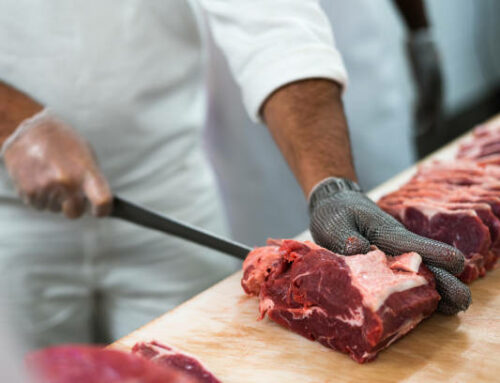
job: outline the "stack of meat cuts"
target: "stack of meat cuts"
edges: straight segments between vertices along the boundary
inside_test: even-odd
[[[275,322],[311,340],[316,340],[325,346],[347,353],[356,361],[362,363],[374,359],[378,352],[387,347],[412,329],[423,319],[431,314],[436,308],[440,297],[436,291],[433,275],[422,263],[418,253],[408,253],[393,257],[389,257],[375,247],[368,253],[348,257],[333,253],[310,242],[301,242],[290,240],[269,240],[267,246],[254,249],[244,261],[242,286],[247,294],[259,297],[261,318],[266,315]]]
[[[500,255],[500,127],[482,127],[475,130],[472,137],[460,146],[456,159],[448,162],[435,162],[421,166],[414,177],[398,190],[381,198],[378,203],[380,207],[400,221],[410,230],[420,235],[447,243],[460,249],[466,255],[466,267],[460,277],[464,282],[469,283],[482,276],[494,267]]]

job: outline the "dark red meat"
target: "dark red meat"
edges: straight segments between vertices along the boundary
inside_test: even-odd
[[[491,128],[487,126],[481,126],[483,127],[476,128],[473,133],[473,137],[469,139],[460,146],[457,158],[478,159],[500,154],[500,126],[492,126]]]
[[[261,317],[267,316],[281,325],[311,340],[316,340],[325,346],[348,354],[356,361],[362,363],[374,359],[379,351],[385,348],[408,332],[436,309],[440,297],[436,291],[433,276],[421,262],[420,256],[415,253],[403,254],[397,257],[388,257],[375,247],[367,254],[346,257],[333,253],[312,243],[284,240],[279,247],[275,240],[268,246],[256,249],[250,253],[243,265],[244,274],[241,284],[247,294],[259,296]]]
[[[212,373],[207,370],[199,360],[192,356],[156,341],[151,342],[141,342],[136,344],[133,348],[133,353],[137,354],[161,366],[177,370],[187,375],[192,378],[195,383],[221,383]]]
[[[485,241],[481,255],[484,265],[483,269],[489,270],[493,268],[500,253],[500,202],[499,193],[484,190],[476,186],[461,186],[432,183],[411,182],[400,189],[380,199],[379,206],[394,216],[416,233],[446,242],[444,238],[438,238],[440,231],[436,229],[430,234],[424,232],[424,227],[410,227],[404,221],[406,207],[412,205],[424,215],[432,215],[432,206],[439,207],[439,215],[447,215],[451,217],[457,213],[452,210],[473,210],[489,231],[491,241],[489,247]],[[476,232],[482,230],[478,228],[468,230],[466,222],[460,222],[460,218],[466,218],[460,213],[453,226],[459,232],[449,232],[447,237],[452,239],[457,237],[462,239],[462,247],[456,243],[450,243],[464,252],[468,258],[474,257],[474,252],[467,253],[468,244],[474,244],[481,240],[481,236],[470,239],[470,235],[461,236],[460,231]],[[483,270],[479,275],[485,275]],[[471,280],[464,279],[467,283]],[[448,231],[445,226],[444,230]]]
[[[410,230],[417,234],[449,244],[461,250],[466,255],[466,267],[460,277],[464,282],[469,283],[473,280],[485,275],[485,263],[490,261],[490,255],[492,242],[491,238],[493,233],[498,241],[498,232],[500,225],[500,220],[492,213],[490,205],[484,204],[460,203],[447,203],[433,200],[429,198],[410,198],[406,195],[401,196],[397,195],[390,195],[383,198],[379,201],[379,206],[400,221]]]
[[[460,249],[466,255],[466,268],[459,278],[468,283],[494,268],[500,256],[500,125],[487,124],[474,130],[474,134],[460,146],[456,161],[434,161],[420,166],[415,176],[398,190],[381,198],[378,203],[380,207],[395,217],[410,230],[421,235],[448,243]]]
[[[135,383],[199,383],[189,376],[175,369],[159,366],[139,356],[115,350],[110,350],[95,346],[71,345],[63,345],[44,349],[29,354],[26,359],[27,366],[34,374],[38,382],[49,383],[122,383],[126,382]]]

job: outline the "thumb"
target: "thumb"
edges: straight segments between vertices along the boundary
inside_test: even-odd
[[[110,214],[112,205],[113,198],[112,193],[107,181],[101,173],[97,170],[94,170],[87,173],[83,185],[83,190],[85,195],[91,206],[91,212],[93,216],[100,217],[106,216]]]

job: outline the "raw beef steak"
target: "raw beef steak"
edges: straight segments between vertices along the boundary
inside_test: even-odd
[[[374,359],[379,351],[387,347],[415,327],[421,320],[430,315],[437,307],[440,297],[436,291],[433,275],[421,262],[421,257],[416,253],[408,253],[395,257],[389,257],[375,247],[368,253],[347,257],[331,252],[312,243],[289,240],[268,241],[268,246],[255,249],[248,255],[243,265],[242,287],[247,294],[259,297],[261,319],[266,315],[275,322],[311,340],[316,340],[325,346],[349,354],[356,362],[363,363]]]
[[[141,342],[134,345],[132,352],[152,361],[154,363],[168,368],[177,370],[187,375],[192,378],[195,383],[221,383],[212,373],[208,371],[198,359],[184,352],[177,350],[173,347],[162,344],[156,341],[152,341],[150,342]]]
[[[485,275],[487,271],[493,269],[500,257],[500,165],[499,154],[491,150],[496,142],[500,144],[500,130],[493,132],[486,129],[477,129],[473,138],[463,145],[459,153],[460,159],[453,161],[432,161],[420,166],[411,180],[399,189],[383,197],[378,201],[378,205],[401,222],[410,230],[420,235],[447,243],[460,249],[466,257],[465,271],[458,277],[467,283]],[[477,145],[484,145],[489,149],[484,157],[476,153]],[[471,159],[475,156],[481,159]]]
[[[51,347],[31,353],[27,356],[26,361],[28,367],[36,379],[35,382],[48,383],[121,383],[125,382],[144,383],[199,383],[188,375],[176,369],[159,366],[139,356],[115,350],[110,350],[95,346],[71,345],[61,346]]]
[[[400,221],[411,231],[417,234],[443,242],[454,246],[463,252],[466,257],[466,266],[460,277],[466,284],[485,274],[485,261],[489,259],[492,240],[489,225],[493,226],[491,230],[497,230],[498,219],[493,214],[489,205],[485,204],[455,203],[448,203],[436,201],[428,198],[410,198],[403,196],[399,198],[393,194],[379,200],[379,206]]]
[[[471,138],[470,138],[460,145],[459,151],[456,158],[462,158],[477,159],[489,157],[500,154],[500,125],[485,125],[475,129]]]

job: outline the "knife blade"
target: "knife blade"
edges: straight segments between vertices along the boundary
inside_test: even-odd
[[[182,238],[206,247],[217,250],[242,260],[244,260],[252,248],[234,241],[219,236],[199,228],[166,216],[136,204],[120,197],[114,195],[113,207],[110,216],[124,220],[134,224]]]

